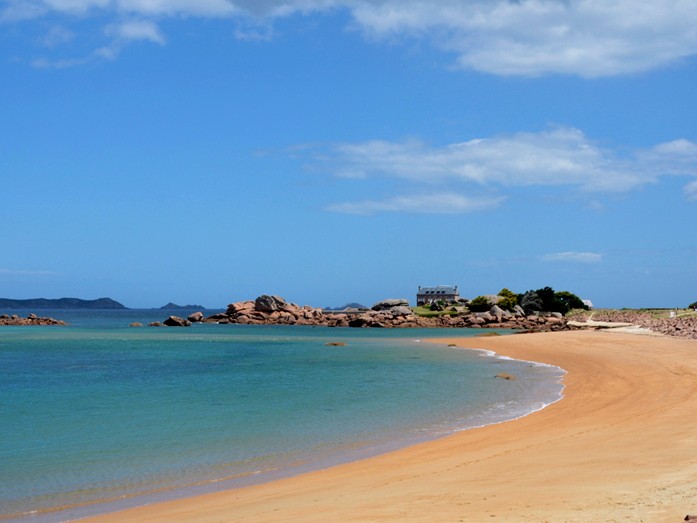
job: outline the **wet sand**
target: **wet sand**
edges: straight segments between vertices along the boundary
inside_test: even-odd
[[[93,522],[317,522],[321,521],[360,522],[408,521],[479,522],[485,521],[578,522],[613,521],[678,522],[688,513],[697,513],[697,341],[607,332],[577,331],[484,338],[441,339],[432,341],[465,347],[487,349],[510,357],[558,365],[566,370],[564,399],[522,419],[463,432],[376,457],[261,485],[159,503],[83,520]]]

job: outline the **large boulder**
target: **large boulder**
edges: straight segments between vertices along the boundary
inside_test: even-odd
[[[390,313],[394,316],[408,316],[413,314],[413,313],[410,307],[406,306],[398,306],[390,309],[389,310]]]
[[[494,305],[489,312],[493,315],[497,317],[500,322],[502,319],[507,320],[511,318],[512,316],[511,312],[508,311],[499,307],[498,305]]]
[[[409,301],[405,299],[387,299],[379,302],[372,306],[372,310],[376,311],[380,311],[389,310],[398,307],[409,307]]]
[[[481,313],[477,313],[476,312],[475,317],[482,319],[487,323],[488,323],[492,322],[496,320],[495,316],[488,312],[483,312]]]
[[[178,327],[187,327],[191,325],[191,322],[185,319],[175,316],[170,316],[162,323],[167,326]]]
[[[203,313],[199,311],[200,312],[195,312],[189,315],[187,319],[191,322],[193,323],[200,322],[202,321],[204,317]]]
[[[256,298],[255,303],[255,310],[261,312],[273,312],[286,305],[286,301],[282,298],[278,296],[263,295]]]
[[[233,316],[242,313],[246,311],[248,312],[254,310],[255,304],[253,301],[246,301],[242,302],[237,302],[229,304],[227,308],[226,314]]]

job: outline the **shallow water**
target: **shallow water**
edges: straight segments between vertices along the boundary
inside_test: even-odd
[[[475,335],[481,331],[443,329],[379,330],[271,326],[197,325],[187,329],[126,327],[132,321],[148,322],[168,316],[161,311],[51,312],[52,316],[72,322],[70,327],[4,327],[0,334],[0,515],[21,514],[61,507],[89,506],[27,519],[55,521],[161,498],[273,478],[373,454],[468,428],[518,417],[560,398],[560,369],[415,341],[422,338]],[[517,376],[515,382],[493,379],[501,371]],[[327,346],[327,342],[343,342],[345,346]],[[92,505],[109,500],[117,505]],[[149,492],[149,498],[131,498]]]

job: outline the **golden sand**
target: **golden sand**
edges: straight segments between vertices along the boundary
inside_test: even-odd
[[[92,522],[435,522],[529,521],[534,522],[678,522],[688,513],[697,513],[697,341],[601,332],[562,332],[499,337],[434,340],[440,343],[493,350],[507,356],[557,365],[567,370],[565,398],[543,410],[518,420],[461,432],[445,438],[360,461],[261,485],[149,505],[86,520]]]

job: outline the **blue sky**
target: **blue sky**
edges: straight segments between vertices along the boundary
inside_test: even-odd
[[[109,296],[131,307],[159,306],[169,301],[214,307],[272,292],[297,303],[322,306],[414,296],[418,285],[455,284],[467,298],[507,287],[518,292],[547,286],[572,291],[602,307],[683,307],[697,298],[697,3],[691,1],[487,0],[429,2],[406,0],[0,0],[0,297],[21,298],[73,296],[88,299]]]

